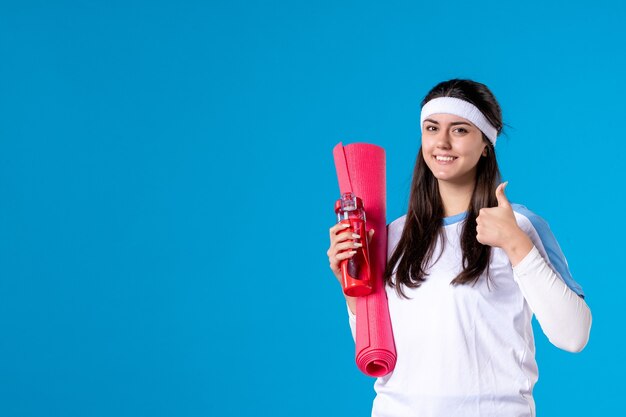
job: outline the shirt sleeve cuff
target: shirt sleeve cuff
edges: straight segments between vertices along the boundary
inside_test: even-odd
[[[348,310],[349,319],[352,320],[356,321],[356,315],[351,311],[349,306],[347,302],[346,301],[347,312]]]
[[[534,244],[530,251],[517,265],[512,268],[515,274],[520,275],[525,275],[532,271],[534,266],[538,260],[542,260],[543,259],[540,253]]]
[[[352,336],[354,341],[356,342],[356,315],[352,313],[347,302],[346,302],[349,318],[349,324],[351,331]]]

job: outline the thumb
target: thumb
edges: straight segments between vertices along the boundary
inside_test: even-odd
[[[507,182],[501,183],[496,189],[496,196],[498,203],[498,207],[506,207],[510,206],[510,203],[505,194],[505,188],[508,183],[508,180]]]

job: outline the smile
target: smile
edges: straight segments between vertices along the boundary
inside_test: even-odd
[[[444,163],[450,163],[457,159],[458,159],[458,157],[446,156],[435,156],[435,160],[436,158],[437,162]]]

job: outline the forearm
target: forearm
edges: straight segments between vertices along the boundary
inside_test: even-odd
[[[346,304],[348,312],[349,318],[349,323],[353,339],[356,343],[356,313],[355,315],[356,309],[356,297],[352,297],[346,296]]]
[[[356,314],[356,303],[357,297],[351,297],[344,294],[346,301],[351,313],[354,314]]]
[[[523,295],[551,343],[560,348],[572,352],[579,352],[584,348],[588,341],[591,323],[591,312],[585,301],[567,286],[563,281],[552,269],[533,244],[530,251],[520,260],[516,263],[512,260],[514,279],[518,284]]]

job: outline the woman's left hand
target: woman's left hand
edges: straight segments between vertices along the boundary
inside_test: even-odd
[[[497,207],[479,209],[479,215],[476,220],[477,240],[484,245],[503,248],[512,242],[512,240],[519,238],[521,232],[525,237],[525,234],[518,225],[511,205],[504,193],[504,189],[508,183],[508,181],[500,184],[497,188],[495,192],[498,203]]]

